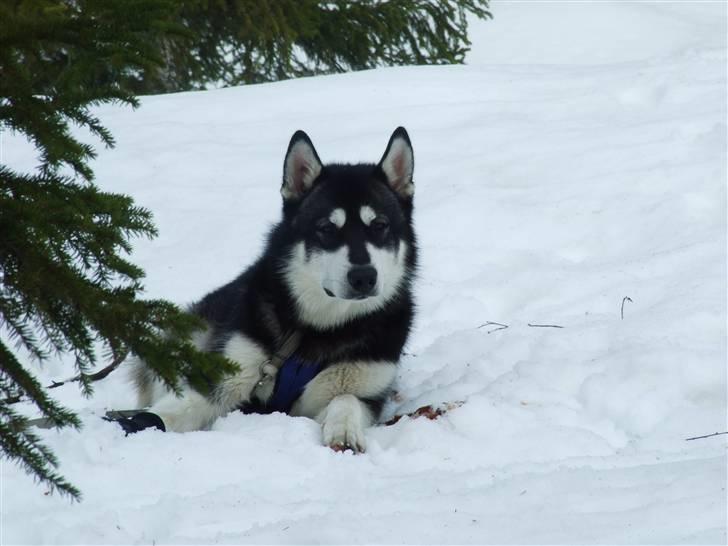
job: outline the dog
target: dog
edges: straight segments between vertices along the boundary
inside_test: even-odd
[[[133,364],[133,375],[140,406],[149,409],[122,424],[128,433],[152,426],[178,432],[208,429],[216,419],[237,408],[246,411],[281,411],[314,419],[322,425],[323,443],[336,450],[366,451],[365,430],[379,419],[385,399],[391,394],[399,360],[410,333],[415,310],[412,289],[417,260],[417,246],[413,224],[414,158],[410,137],[402,126],[394,131],[379,163],[323,164],[306,132],[295,131],[285,154],[281,192],[283,203],[281,221],[271,229],[263,255],[236,279],[205,296],[190,309],[205,321],[206,328],[194,334],[193,343],[201,350],[218,352],[239,365],[238,372],[224,378],[204,395],[187,385],[180,398],[166,388],[140,360]]]

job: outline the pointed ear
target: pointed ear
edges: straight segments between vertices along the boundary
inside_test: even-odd
[[[384,154],[378,166],[384,174],[391,188],[402,198],[409,199],[414,195],[413,173],[414,165],[414,160],[412,146],[407,132],[403,127],[399,127],[393,132]]]
[[[309,137],[305,132],[297,130],[292,137],[284,160],[283,179],[281,193],[284,199],[294,201],[300,199],[311,187],[316,178],[321,174],[322,164],[316,151]]]

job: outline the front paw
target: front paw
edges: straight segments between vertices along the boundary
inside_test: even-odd
[[[338,452],[349,451],[356,453],[364,453],[366,450],[366,443],[363,429],[355,424],[351,423],[338,422],[336,423],[326,423],[323,427],[323,439],[325,444],[333,450]]]
[[[361,402],[352,395],[341,395],[332,400],[324,412],[322,420],[323,443],[335,451],[352,451],[356,453],[363,453],[366,449],[366,442],[364,432],[364,423],[366,418],[364,414]]]

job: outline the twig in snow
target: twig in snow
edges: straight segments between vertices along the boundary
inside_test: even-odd
[[[633,300],[629,297],[627,296],[623,298],[621,305],[621,320],[625,319],[624,318],[624,306],[626,301],[633,303]]]
[[[561,329],[565,328],[564,326],[547,324],[533,324],[529,323],[527,324],[529,327],[548,328],[557,328]]]
[[[712,434],[688,438],[685,440],[688,441],[707,438],[715,436],[728,434],[728,431],[724,432],[716,432]]]
[[[72,382],[77,382],[84,378],[92,382],[94,382],[105,378],[121,364],[126,358],[128,354],[128,351],[124,351],[117,354],[110,364],[99,371],[89,374],[80,374],[62,381],[54,381],[49,385],[45,387],[48,389],[53,389]],[[13,396],[0,401],[0,404],[14,404],[23,401],[23,396]]]
[[[478,326],[476,329],[478,329],[482,328],[486,326],[498,326],[498,327],[488,331],[486,332],[489,334],[493,332],[505,329],[506,329],[510,326],[504,324],[490,321],[488,321]]]
[[[413,419],[420,417],[424,417],[430,420],[434,420],[451,410],[459,407],[463,405],[465,401],[455,401],[457,402],[452,402],[436,407],[431,405],[423,406],[411,413],[405,415],[399,414],[394,416],[383,424],[385,426],[389,426],[395,424],[403,417],[409,417]]]

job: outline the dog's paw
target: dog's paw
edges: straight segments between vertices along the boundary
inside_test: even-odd
[[[327,407],[322,421],[323,443],[335,451],[352,451],[356,453],[363,453],[366,449],[361,402],[352,395],[343,395],[335,398]]]
[[[366,450],[366,443],[363,430],[354,428],[342,428],[334,432],[330,432],[324,431],[324,443],[334,451],[338,452],[351,451],[354,453],[364,453]]]
[[[366,451],[366,443],[363,429],[355,423],[347,422],[326,422],[323,427],[323,436],[324,444],[328,446],[335,451],[339,452],[346,451],[351,451],[355,453],[362,453]]]
[[[166,428],[164,421],[156,414],[149,412],[140,412],[130,417],[124,416],[111,416],[107,415],[104,419],[110,421],[118,423],[125,432],[125,435],[133,434],[148,428],[155,428],[165,432]]]

